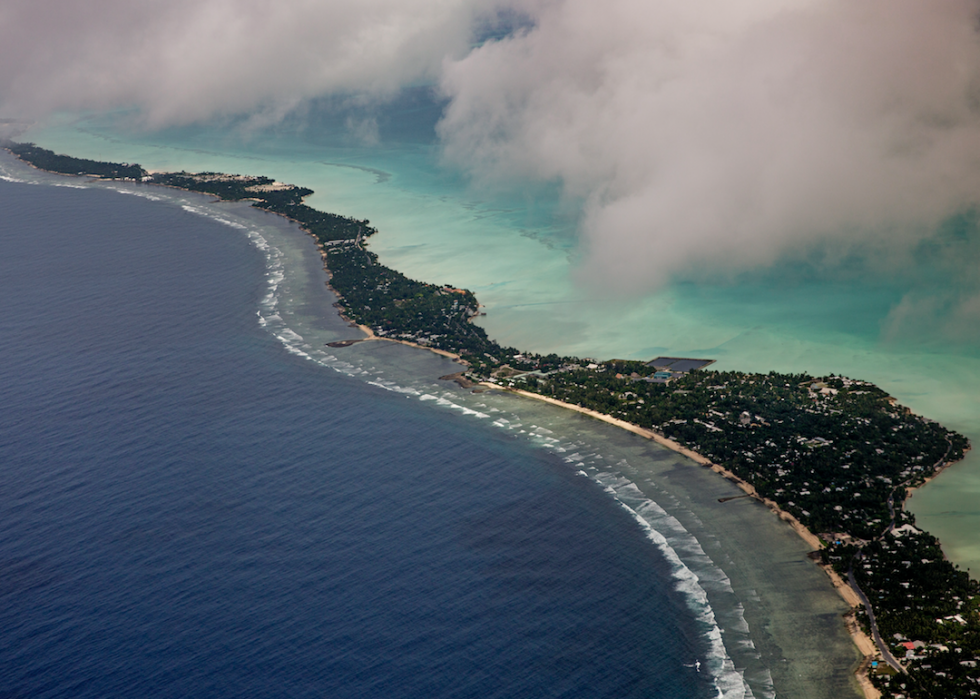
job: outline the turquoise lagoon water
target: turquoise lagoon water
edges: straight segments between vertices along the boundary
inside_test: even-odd
[[[472,288],[486,307],[485,327],[498,341],[523,348],[589,356],[643,358],[663,353],[715,357],[718,368],[839,373],[874,381],[914,410],[967,434],[974,441],[980,440],[980,352],[975,331],[953,345],[928,328],[887,341],[888,316],[914,287],[908,279],[872,274],[827,279],[798,264],[788,264],[731,282],[682,282],[639,298],[612,297],[576,282],[575,202],[562,202],[553,188],[529,187],[490,193],[468,187],[458,174],[441,167],[433,130],[440,108],[420,89],[374,115],[379,142],[365,145],[348,134],[346,110],[324,104],[276,127],[249,131],[230,124],[190,127],[149,134],[127,127],[127,115],[66,116],[26,134],[44,146],[85,157],[137,161],[147,168],[255,172],[316,189],[310,203],[323,209],[370,219],[381,230],[371,244],[386,263],[418,278]],[[915,494],[909,505],[921,524],[940,537],[949,556],[961,566],[980,569],[980,455],[976,453]]]

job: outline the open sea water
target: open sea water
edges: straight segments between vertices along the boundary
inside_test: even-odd
[[[0,163],[0,289],[0,464],[0,692],[9,697],[239,696],[422,697],[837,697],[855,693],[849,670],[856,657],[840,621],[843,605],[805,556],[806,546],[762,508],[744,500],[718,505],[735,488],[702,468],[615,428],[548,406],[493,393],[473,394],[436,379],[456,365],[423,351],[379,341],[331,351],[324,342],[359,336],[336,316],[311,240],[278,217],[180,192],[132,185],[98,184],[39,173],[7,159]]]
[[[0,464],[0,695],[7,697],[137,697],[708,697],[718,695],[717,679],[691,666],[711,652],[672,577],[672,567],[631,514],[551,452],[534,449],[500,430],[473,433],[463,416],[423,409],[400,394],[323,367],[291,352],[258,321],[256,311],[268,294],[267,262],[260,245],[239,230],[168,204],[106,191],[0,182]]]

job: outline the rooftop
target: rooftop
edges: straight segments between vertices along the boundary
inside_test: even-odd
[[[645,365],[663,371],[668,370],[672,372],[685,373],[694,370],[701,369],[715,362],[715,360],[672,357],[665,357],[661,356],[654,359]]]

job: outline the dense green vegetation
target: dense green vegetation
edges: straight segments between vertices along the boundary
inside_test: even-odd
[[[528,389],[569,403],[586,406],[657,431],[701,453],[752,484],[761,495],[775,500],[815,532],[843,532],[865,540],[881,533],[889,518],[886,501],[895,484],[902,482],[914,485],[933,472],[937,462],[959,458],[965,446],[964,438],[892,404],[887,394],[870,384],[841,377],[814,378],[804,375],[701,371],[683,375],[667,383],[654,383],[616,371],[613,365],[602,365],[595,369],[572,369],[542,377],[530,376],[518,382]]]
[[[321,243],[328,243],[365,238],[376,232],[366,220],[360,220],[319,211],[303,203],[303,199],[314,192],[310,189],[278,183],[267,177],[248,176],[206,172],[193,174],[182,172],[154,174],[145,181],[213,195],[221,199],[230,201],[251,200],[254,207],[282,215],[299,223]]]
[[[3,146],[12,153],[22,159],[41,169],[57,173],[71,175],[81,175],[105,179],[121,179],[140,180],[146,176],[146,171],[136,164],[122,164],[75,158],[63,155],[58,155],[51,151],[39,147],[31,143],[24,143],[4,142]]]
[[[895,655],[903,659],[908,670],[908,675],[879,675],[872,677],[887,696],[929,697],[937,699],[969,695],[968,689],[980,690],[980,677],[977,666],[980,655],[980,620],[977,613],[980,585],[945,559],[936,538],[907,524],[900,530],[870,543],[862,549],[854,563],[853,570],[857,582],[871,600],[882,637],[890,644]]]
[[[823,562],[852,579],[869,600],[882,637],[903,664],[903,672],[872,672],[872,679],[888,697],[922,698],[968,696],[980,692],[980,586],[944,558],[937,539],[914,527],[914,518],[903,509],[905,493],[959,458],[969,446],[966,438],[897,405],[884,391],[869,383],[840,376],[700,371],[655,377],[655,370],[643,362],[536,355],[501,346],[470,320],[480,312],[473,292],[413,280],[381,263],[365,245],[375,230],[369,222],[320,212],[302,203],[312,190],[278,183],[269,178],[211,173],[167,173],[149,176],[137,165],[119,165],[59,156],[30,144],[6,144],[11,152],[39,167],[63,173],[128,178],[211,194],[225,200],[250,200],[255,207],[281,214],[300,223],[318,242],[345,315],[385,338],[402,340],[459,354],[472,380],[519,388],[605,413],[672,438],[726,468],[822,537],[829,544],[819,552]]]
[[[497,346],[487,338],[484,329],[470,323],[469,319],[478,313],[478,304],[472,292],[418,282],[377,262],[377,255],[358,245],[327,247],[327,263],[331,273],[331,285],[343,299],[347,316],[359,323],[371,327],[378,336],[410,341],[460,354],[479,354]]]

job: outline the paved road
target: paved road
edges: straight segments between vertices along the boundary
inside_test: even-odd
[[[905,673],[905,669],[894,656],[880,635],[872,607],[868,599],[856,582],[853,572],[853,568],[848,570],[848,578],[850,585],[861,600],[864,606],[869,619],[873,639],[885,662],[898,672]],[[854,558],[859,561],[860,554]]]
[[[905,669],[892,653],[880,635],[872,607],[868,598],[858,585],[853,572],[854,563],[861,560],[863,554],[859,551],[852,560],[848,572],[848,582],[863,603],[869,619],[873,639],[885,662],[898,672],[905,673]],[[894,529],[896,515],[894,507],[894,494],[900,488],[906,488],[909,481],[908,480],[892,488],[887,501],[890,517],[889,525],[875,540],[880,540]],[[933,472],[939,469],[945,462],[948,457],[952,447],[952,442],[949,442],[947,450],[943,457],[933,466]]]

